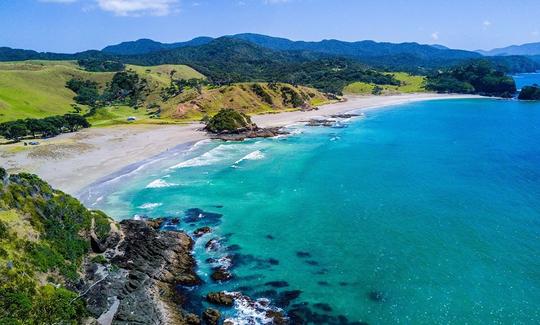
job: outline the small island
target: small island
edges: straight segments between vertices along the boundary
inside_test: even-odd
[[[528,100],[535,101],[540,100],[540,85],[536,84],[535,84],[531,86],[527,86],[523,87],[518,96],[519,101],[520,100]]]
[[[259,128],[256,124],[252,122],[249,116],[236,110],[228,108],[222,108],[218,113],[211,118],[206,117],[203,121],[206,125],[205,130],[210,133],[212,138],[227,141],[242,141],[248,138],[256,138],[260,137],[265,138],[281,135],[287,133],[277,128]]]

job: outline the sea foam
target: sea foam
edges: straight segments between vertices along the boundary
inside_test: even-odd
[[[264,153],[259,150],[256,150],[246,155],[240,159],[235,162],[234,165],[236,165],[246,160],[260,160],[265,158],[265,157]]]
[[[238,149],[235,145],[220,145],[216,147],[201,155],[188,160],[182,162],[169,168],[173,169],[186,168],[192,167],[207,166],[215,164],[223,160],[229,158],[230,154]]]
[[[147,210],[153,209],[162,205],[162,203],[146,203],[139,206],[139,208],[144,209],[149,209]]]
[[[275,307],[270,304],[270,300],[265,298],[254,300],[237,292],[225,292],[234,297],[234,307],[236,311],[236,316],[226,319],[225,321],[236,325],[261,324],[272,324],[274,319],[267,316],[267,311],[274,311],[281,312],[281,309]]]
[[[162,188],[174,186],[175,186],[179,185],[174,183],[169,183],[162,179],[156,179],[147,185],[146,188]]]

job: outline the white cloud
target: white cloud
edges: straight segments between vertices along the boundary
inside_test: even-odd
[[[439,32],[434,32],[430,35],[432,39],[436,41],[439,40]]]
[[[105,11],[111,12],[119,16],[140,16],[144,15],[165,16],[177,11],[178,0],[97,0],[98,7]]]
[[[492,23],[488,20],[486,20],[482,22],[483,28],[485,30],[487,30],[490,26],[491,28]]]

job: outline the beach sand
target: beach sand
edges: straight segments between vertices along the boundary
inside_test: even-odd
[[[7,169],[10,173],[19,172],[35,173],[48,182],[54,187],[73,195],[77,195],[84,188],[132,164],[145,160],[181,145],[206,139],[207,135],[200,130],[203,126],[198,123],[186,125],[132,125],[86,129],[76,133],[64,134],[51,139],[41,140],[39,146],[24,146],[20,143],[0,146],[1,166]],[[304,112],[300,111],[253,116],[253,121],[262,127],[270,127],[283,126],[319,117],[348,112],[352,110],[374,108],[425,100],[468,98],[478,98],[479,96],[424,94],[406,94],[408,95],[347,97],[346,101],[323,106],[317,110]]]

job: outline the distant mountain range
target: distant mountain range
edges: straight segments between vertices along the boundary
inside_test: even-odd
[[[7,48],[0,48],[0,61],[16,61],[34,59],[57,60],[96,58],[146,65],[163,64],[187,64],[207,75],[225,74],[227,78],[238,79],[231,75],[237,72],[243,74],[264,75],[268,76],[270,69],[281,69],[283,63],[305,64],[312,61],[326,59],[337,61],[342,65],[351,60],[358,64],[377,69],[425,74],[431,71],[457,64],[464,61],[485,58],[495,63],[507,72],[531,72],[540,69],[540,57],[526,57],[521,55],[486,57],[481,53],[470,51],[450,49],[441,45],[429,45],[414,43],[398,43],[377,42],[369,40],[354,42],[348,42],[336,40],[325,40],[316,42],[294,41],[288,39],[248,33],[217,38],[199,37],[185,42],[163,43],[148,39],[143,39],[108,46],[100,51],[93,50],[73,54],[47,53]],[[245,72],[239,71],[242,66],[252,68]],[[532,49],[529,53],[535,53]]]
[[[483,55],[488,56],[504,56],[515,55],[532,56],[536,56],[540,55],[540,42],[535,43],[529,43],[521,45],[514,45],[506,47],[493,49],[488,51],[478,50],[477,52]]]
[[[458,50],[452,50],[440,45],[423,45],[416,43],[402,43],[396,44],[392,43],[369,41],[348,42],[336,40],[325,40],[316,42],[294,41],[288,39],[268,36],[264,35],[247,33],[228,36],[230,38],[243,40],[260,46],[266,48],[279,51],[306,51],[341,56],[359,58],[371,57],[372,58],[399,55],[410,55],[418,57],[420,59],[464,59],[477,58],[482,55],[474,52]],[[146,39],[142,39],[132,42],[126,42],[115,45],[105,47],[102,51],[106,53],[121,55],[138,55],[185,47],[202,45],[210,43],[213,39],[208,37],[199,37],[187,42],[173,43],[162,43]]]

